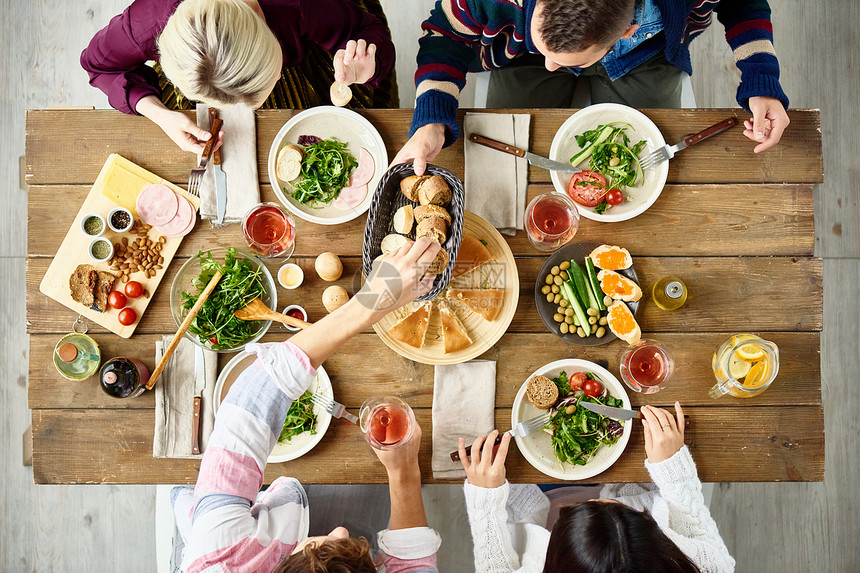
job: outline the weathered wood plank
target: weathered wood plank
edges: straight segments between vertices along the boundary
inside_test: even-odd
[[[157,126],[145,118],[125,115],[115,111],[69,111],[30,110],[27,114],[27,184],[89,184],[93,182],[107,155],[116,152],[175,183],[184,185],[194,161],[193,154],[177,152],[175,146]],[[779,146],[764,154],[753,154],[753,143],[744,137],[741,129],[736,128],[714,139],[686,150],[671,161],[669,183],[817,183],[823,180],[821,149],[820,118],[818,110],[790,110],[791,128],[787,130]],[[668,143],[680,141],[686,133],[707,127],[740,110],[641,110],[657,124]],[[360,112],[373,123],[386,143],[389,158],[393,158],[407,139],[407,126],[411,120],[412,110],[368,110]],[[573,110],[491,110],[495,112],[531,112],[531,151],[548,155],[552,139],[558,128],[572,114]],[[269,149],[278,130],[295,112],[291,110],[257,111],[258,167],[261,182],[268,182],[266,163]],[[441,153],[436,162],[463,176],[463,149],[461,140]],[[548,171],[530,167],[529,181],[549,182]],[[66,145],[69,132],[76,134],[75,146]],[[468,109],[459,111],[460,120]]]
[[[820,259],[776,257],[635,257],[635,266],[644,292],[649,293],[652,284],[665,275],[681,276],[688,285],[689,299],[683,308],[675,312],[661,311],[646,294],[639,309],[638,320],[644,331],[659,332],[793,331],[816,331],[822,328],[822,265]],[[27,267],[27,331],[32,334],[66,332],[77,314],[40,293],[37,288],[51,260],[30,258]],[[520,298],[518,310],[509,328],[510,332],[546,332],[535,306],[534,285],[543,262],[543,258],[519,258],[517,262],[520,281]],[[307,310],[311,321],[318,320],[324,313],[320,294],[329,283],[324,283],[313,270],[313,259],[300,257],[295,260],[305,270],[305,282],[301,288],[291,291],[278,287],[278,301],[281,308],[290,303],[300,304]],[[154,295],[154,300],[138,326],[137,333],[166,333],[176,330],[169,308],[169,288],[161,288]],[[337,281],[352,294],[358,289],[360,259],[344,256],[344,278]],[[169,286],[182,261],[173,261],[162,284]],[[101,326],[92,325],[91,332],[102,332]]]
[[[813,194],[811,185],[669,185],[664,190],[658,202],[644,214],[628,222],[617,224],[604,224],[581,218],[578,234],[584,238],[600,237],[613,243],[627,246],[638,256],[675,256],[680,253],[689,256],[756,256],[764,254],[782,256],[812,255],[814,247]],[[40,186],[30,186],[28,202],[28,256],[53,256],[78,212],[74,209],[56,209],[58,198],[68,205],[81,204],[89,190],[87,186]],[[297,219],[296,256],[313,256],[327,250],[343,255],[360,256],[365,217],[360,217],[348,223],[336,226],[318,225]],[[205,247],[245,244],[241,226],[233,225],[215,230],[202,222],[182,243],[178,256],[190,256]],[[524,232],[519,232],[516,237],[506,239],[515,255],[536,255]],[[547,184],[529,185],[528,200],[553,188]],[[267,184],[262,189],[263,201],[277,201],[274,193]]]
[[[778,379],[768,391],[751,401],[726,396],[717,403],[707,395],[714,382],[711,366],[712,354],[731,333],[686,334],[662,333],[657,337],[672,349],[676,365],[674,376],[668,388],[657,394],[645,395],[629,392],[634,405],[648,404],[671,405],[676,399],[684,405],[746,405],[763,406],[820,404],[819,333],[768,333],[764,335],[780,347],[780,367]],[[432,404],[434,373],[432,366],[412,362],[389,350],[375,334],[361,334],[348,342],[325,362],[325,368],[332,379],[336,398],[350,408],[356,409],[370,396],[393,392],[407,400],[412,406],[429,408]],[[577,358],[608,363],[608,369],[620,379],[618,361],[624,346],[620,341],[601,347],[577,347],[549,334],[517,334],[507,333],[483,358],[497,361],[496,406],[500,408],[512,404],[519,387],[532,371],[544,364],[564,358]],[[148,393],[136,399],[118,400],[102,392],[95,377],[81,383],[64,380],[55,370],[51,358],[57,335],[31,335],[30,340],[29,407],[35,409],[91,408],[102,409],[153,409],[154,393]],[[160,335],[136,335],[133,340],[105,334],[94,336],[104,357],[133,356],[154,367],[154,344]],[[287,339],[286,333],[280,330],[262,339],[275,341]],[[373,355],[375,360],[362,362],[359,374],[354,367],[361,355]],[[220,367],[224,366],[233,355],[220,355]]]
[[[34,460],[35,483],[190,483],[197,481],[198,461],[151,458],[154,412],[147,410],[33,410]],[[696,459],[702,481],[821,481],[824,476],[824,453],[823,412],[819,406],[764,407],[694,407],[686,409],[694,424],[685,437]],[[267,483],[281,475],[291,475],[306,483],[386,483],[386,472],[357,428],[347,423],[333,423],[320,444],[299,462],[268,465],[265,477]],[[623,456],[598,480],[608,482],[649,481],[644,466],[644,440],[637,426]],[[507,458],[507,478],[513,482],[546,483],[556,481],[533,469],[522,456],[514,453]],[[424,431],[419,459],[425,483],[434,483],[430,470],[432,428],[429,408],[421,408],[414,411]],[[496,427],[505,428],[510,425],[510,409],[496,409]]]

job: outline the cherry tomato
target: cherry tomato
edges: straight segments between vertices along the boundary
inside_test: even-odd
[[[125,287],[125,294],[130,298],[138,298],[143,294],[144,290],[142,284],[136,281],[129,281]]]
[[[118,319],[121,325],[126,326],[132,325],[137,319],[137,313],[131,308],[125,308],[120,311]]]
[[[588,170],[584,170],[576,173],[571,177],[567,190],[569,196],[578,203],[584,206],[593,207],[599,204],[607,192],[605,178],[600,174],[596,172]]]
[[[125,295],[118,291],[114,291],[110,293],[108,301],[109,305],[115,309],[121,309],[125,307],[127,303],[127,299]]]
[[[582,384],[582,389],[586,396],[594,398],[599,396],[603,390],[602,386],[599,382],[589,379]]]
[[[210,344],[216,345],[218,342],[216,337],[214,336],[209,339]]]
[[[623,192],[618,189],[613,188],[608,191],[606,195],[606,201],[608,204],[613,206],[618,205],[624,200]]]
[[[582,372],[575,372],[570,378],[569,383],[572,390],[573,391],[579,390],[588,379],[586,374]]]

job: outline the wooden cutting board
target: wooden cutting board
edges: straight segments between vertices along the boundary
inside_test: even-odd
[[[103,190],[110,195],[125,197],[126,202],[133,201],[145,186],[157,183],[163,184],[191,202],[196,212],[201,200],[173,184],[137,165],[117,154],[111,154],[102,168],[91,190],[88,194],[40,284],[40,292],[125,339],[133,334],[179,246],[183,238],[166,238],[160,255],[164,257],[163,267],[154,277],[146,278],[143,272],[132,273],[131,280],[139,281],[149,293],[149,297],[129,298],[127,306],[137,311],[138,319],[133,325],[122,326],[118,320],[119,310],[111,309],[102,312],[86,307],[72,299],[68,279],[79,264],[92,264],[96,270],[111,272],[108,263],[95,263],[88,254],[88,247],[92,239],[81,231],[81,218],[90,213],[97,213],[106,219],[110,211],[118,206],[126,206],[137,217],[136,211],[128,204],[120,205],[103,194]],[[108,228],[102,236],[116,244],[125,236],[131,242],[138,237],[131,233],[116,233]],[[161,235],[154,229],[150,229],[149,238],[156,239]],[[117,280],[114,290],[121,290],[124,283]]]
[[[484,219],[470,212],[464,211],[463,234],[471,234],[482,240],[496,259],[450,281],[448,288],[461,289],[504,289],[504,299],[502,309],[494,321],[489,322],[469,310],[455,311],[473,342],[470,346],[458,351],[446,354],[438,305],[434,299],[424,346],[420,348],[415,348],[395,339],[388,334],[388,330],[420,303],[413,303],[390,313],[373,326],[374,331],[392,350],[409,359],[420,363],[436,365],[448,365],[461,363],[476,358],[488,350],[504,335],[516,311],[519,297],[519,278],[515,259],[507,242],[497,230]]]

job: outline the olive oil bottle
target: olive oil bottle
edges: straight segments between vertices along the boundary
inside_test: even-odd
[[[660,279],[653,285],[652,292],[652,298],[659,308],[670,311],[679,309],[687,301],[687,289],[685,284],[680,278],[673,276],[667,276]]]

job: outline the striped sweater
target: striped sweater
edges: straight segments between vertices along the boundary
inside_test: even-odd
[[[417,59],[416,84],[416,102],[410,134],[423,125],[438,123],[446,125],[446,145],[453,143],[460,134],[456,119],[459,94],[465,85],[467,72],[501,68],[522,53],[538,53],[531,38],[531,20],[538,0],[438,0],[429,17],[423,24]],[[759,96],[777,98],[787,109],[788,100],[779,83],[779,67],[774,48],[770,11],[767,0],[644,0],[654,2],[661,12],[665,35],[665,52],[668,62],[692,75],[689,47],[690,42],[709,26],[714,13],[726,29],[726,39],[733,51],[735,63],[741,73],[741,82],[737,91],[737,103],[749,111],[748,98]]]
[[[201,464],[198,480],[192,496],[189,488],[178,488],[173,500],[178,529],[186,543],[181,570],[188,573],[207,572],[270,572],[308,535],[309,525],[308,499],[300,483],[292,478],[278,477],[265,492],[260,492],[266,460],[276,443],[292,400],[298,398],[310,385],[316,374],[306,354],[290,342],[285,342],[268,349],[260,345],[248,345],[248,350],[257,353],[259,359],[240,375],[219,407],[216,423]],[[440,543],[439,535],[427,526],[407,529],[381,531],[378,536],[379,546],[383,553],[380,557],[387,573],[437,572],[435,555]]]

